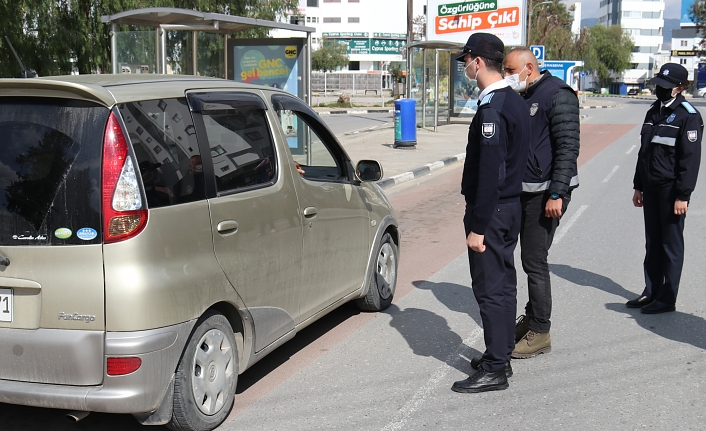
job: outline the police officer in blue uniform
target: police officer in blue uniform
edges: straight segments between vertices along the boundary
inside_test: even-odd
[[[464,62],[466,77],[477,80],[480,91],[478,109],[470,125],[461,187],[466,203],[464,221],[473,291],[479,306],[483,326],[486,349],[482,356],[471,361],[475,373],[466,379],[453,383],[452,390],[457,392],[472,393],[506,389],[508,385],[507,377],[512,374],[510,356],[514,346],[517,281],[513,257],[519,234],[521,217],[520,196],[528,153],[529,114],[523,99],[507,85],[501,74],[504,45],[498,37],[485,33],[475,33],[469,37],[462,54],[456,59]]]
[[[700,114],[680,93],[689,86],[687,70],[679,64],[667,63],[662,66],[658,75],[650,81],[656,85],[657,100],[648,110],[641,132],[641,143],[634,180],[633,205],[643,208],[646,240],[646,255],[644,261],[645,287],[641,295],[625,304],[630,308],[641,308],[641,313],[654,314],[674,311],[684,259],[684,238],[683,233],[685,218],[691,194],[696,184],[701,156],[701,142],[703,130],[703,122]]]

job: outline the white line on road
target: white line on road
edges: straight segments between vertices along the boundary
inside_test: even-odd
[[[605,178],[603,181],[603,183],[605,183],[609,181],[610,179],[615,173],[619,168],[620,167],[616,165]]]
[[[630,154],[636,147],[638,145],[632,145],[628,150],[626,153],[626,154]]]
[[[469,337],[462,342],[457,349],[448,356],[444,364],[439,367],[436,371],[432,373],[431,377],[397,413],[393,418],[393,420],[384,427],[381,431],[392,431],[402,429],[409,418],[414,412],[418,410],[440,382],[444,379],[454,364],[463,360],[461,356],[462,352],[468,348],[465,346],[471,346],[476,340],[482,336],[482,328],[476,328]]]
[[[588,206],[589,205],[582,205],[577,211],[569,220],[564,226],[555,236],[553,242],[555,244],[559,243],[560,241]]]

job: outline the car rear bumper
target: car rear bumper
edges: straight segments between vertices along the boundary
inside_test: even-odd
[[[122,376],[104,376],[103,384],[92,386],[73,386],[4,380],[0,380],[0,399],[2,403],[61,409],[114,413],[141,413],[154,411],[163,399],[195,321],[195,320],[176,325],[152,330],[133,332],[106,332],[104,365],[106,357],[135,356],[140,357],[142,361],[141,367],[133,373]]]

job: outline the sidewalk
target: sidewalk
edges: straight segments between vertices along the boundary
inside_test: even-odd
[[[373,159],[379,161],[383,168],[384,178],[377,183],[384,189],[427,175],[434,171],[464,160],[468,129],[472,118],[453,119],[449,125],[443,122],[437,127],[437,133],[430,129],[417,128],[417,146],[408,148],[402,147],[394,148],[394,122],[370,129],[338,135],[338,138],[355,165],[360,159]],[[367,108],[339,109],[335,108],[314,108],[321,115],[379,112],[393,112],[388,108],[383,109],[371,107]],[[601,98],[589,97],[579,105],[581,109],[590,109],[611,108],[618,105],[614,102],[608,102]]]

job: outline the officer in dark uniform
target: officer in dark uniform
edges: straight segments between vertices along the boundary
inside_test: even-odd
[[[684,244],[683,229],[690,196],[696,185],[701,156],[701,145],[703,122],[700,114],[680,93],[689,86],[687,70],[679,64],[667,63],[662,66],[658,75],[650,81],[656,85],[657,100],[648,111],[641,132],[641,143],[634,180],[633,205],[643,208],[646,240],[646,255],[644,260],[645,288],[640,296],[626,303],[628,308],[641,308],[641,313],[652,314],[674,311],[684,259]]]
[[[470,126],[461,188],[466,201],[464,221],[473,291],[479,306],[483,325],[486,350],[480,358],[474,358],[470,364],[477,371],[468,378],[454,383],[451,390],[469,393],[506,389],[508,385],[507,378],[511,374],[510,357],[514,345],[517,281],[513,257],[519,234],[521,217],[520,194],[528,154],[529,114],[523,99],[507,85],[501,74],[504,45],[498,37],[485,33],[475,33],[469,37],[463,52],[456,59],[465,63],[467,77],[476,80],[481,90],[478,109]]]

